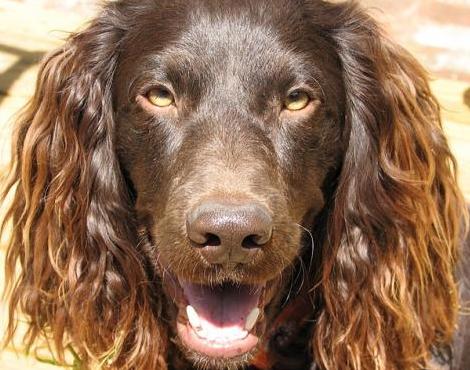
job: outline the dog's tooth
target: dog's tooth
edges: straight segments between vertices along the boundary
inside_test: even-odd
[[[246,330],[244,330],[240,332],[235,339],[239,339],[238,340],[246,338],[248,335],[248,331]]]
[[[245,326],[245,330],[247,331],[251,331],[255,325],[259,316],[260,312],[260,309],[258,308],[254,308],[249,314],[246,319]]]
[[[195,330],[198,337],[203,339],[207,339],[207,335],[205,331],[204,331],[202,327],[198,327],[200,328],[196,328]]]
[[[189,304],[186,308],[186,312],[188,317],[188,319],[191,325],[194,329],[198,330],[202,329],[201,325],[201,321],[196,310],[190,305]]]

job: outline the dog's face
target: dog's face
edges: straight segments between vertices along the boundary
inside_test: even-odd
[[[177,321],[178,335],[184,349],[197,360],[240,362],[247,359],[266,329],[267,310],[281,291],[281,276],[301,252],[302,225],[310,228],[314,218],[325,204],[324,180],[339,167],[341,148],[343,91],[339,63],[332,47],[319,35],[312,33],[301,9],[285,8],[281,2],[256,1],[237,2],[203,1],[195,3],[181,2],[157,5],[147,19],[139,21],[135,34],[145,34],[144,44],[128,42],[118,68],[115,93],[118,148],[121,164],[134,194],[136,212],[154,247],[149,256],[155,270],[162,278],[165,290],[174,302],[173,320]]]

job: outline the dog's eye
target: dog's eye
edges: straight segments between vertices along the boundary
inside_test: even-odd
[[[147,93],[147,98],[150,103],[155,106],[163,108],[172,105],[174,102],[174,98],[171,92],[163,87],[158,87],[160,88],[155,88],[151,90]]]
[[[308,104],[310,102],[310,98],[308,94],[305,92],[297,90],[290,93],[286,98],[284,102],[285,108],[289,110],[290,111],[296,111],[304,109]]]

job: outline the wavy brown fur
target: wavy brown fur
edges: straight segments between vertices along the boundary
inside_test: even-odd
[[[322,303],[312,335],[314,358],[321,368],[330,370],[421,369],[429,359],[430,351],[449,346],[455,327],[458,306],[454,267],[458,259],[464,203],[456,181],[456,165],[442,132],[438,105],[429,88],[426,73],[410,55],[384,37],[376,23],[354,2],[333,5],[315,1],[305,7],[312,16],[312,22],[335,47],[341,61],[346,92],[346,118],[348,146],[328,220],[328,237],[322,252],[322,278],[316,293]],[[163,299],[161,293],[150,289],[143,259],[139,251],[135,217],[114,149],[112,85],[121,41],[134,20],[145,13],[145,8],[120,2],[108,4],[102,14],[85,30],[70,37],[65,46],[47,57],[40,70],[35,95],[19,118],[14,139],[13,158],[4,196],[11,191],[14,197],[4,222],[14,225],[7,251],[6,271],[10,313],[6,339],[10,342],[16,331],[19,311],[29,320],[24,341],[29,348],[47,339],[60,361],[64,361],[64,348],[71,343],[86,364],[105,363],[105,367],[124,369],[166,369],[167,333],[158,319]]]
[[[13,159],[5,194],[10,190],[14,192],[14,198],[4,221],[14,224],[6,258],[6,284],[10,297],[10,313],[6,339],[10,342],[16,330],[18,309],[28,317],[28,330],[24,339],[28,348],[41,338],[51,342],[59,361],[64,362],[64,349],[68,343],[73,343],[85,363],[98,363],[111,359],[108,363],[120,369],[136,368],[141,369],[165,368],[161,354],[165,353],[166,343],[165,335],[155,318],[160,308],[160,303],[149,289],[142,261],[136,249],[137,234],[130,221],[134,217],[128,206],[128,197],[113,150],[111,88],[120,33],[119,23],[111,4],[101,16],[84,31],[72,36],[64,47],[49,55],[44,61],[40,70],[35,95],[19,118],[14,138]]]
[[[338,45],[343,66],[349,108],[346,119],[351,131],[349,144],[338,186],[334,208],[330,215],[329,234],[331,248],[325,254],[321,289],[325,304],[315,331],[313,345],[320,361],[325,369],[421,369],[429,358],[429,349],[450,345],[455,327],[458,304],[454,268],[462,238],[461,228],[464,203],[456,181],[456,163],[443,135],[438,103],[430,91],[427,74],[414,58],[401,48],[388,40],[374,21],[355,2],[339,7],[333,7],[320,18],[334,23],[331,35]]]

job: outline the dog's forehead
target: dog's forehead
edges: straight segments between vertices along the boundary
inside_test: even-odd
[[[161,60],[170,63],[176,61],[181,65],[186,65],[195,72],[199,69],[204,71],[204,74],[229,80],[233,77],[247,78],[251,76],[266,77],[273,75],[289,74],[295,67],[294,61],[299,58],[280,42],[279,35],[271,28],[265,25],[255,23],[252,19],[241,17],[227,17],[215,19],[208,17],[192,17],[186,29],[181,33],[181,37],[174,43],[163,49],[160,54]]]
[[[325,94],[336,95],[341,93],[340,65],[333,45],[312,26],[308,12],[311,10],[300,7],[301,2],[290,0],[243,0],[237,1],[217,0],[177,1],[153,3],[146,13],[134,19],[121,51],[116,84],[123,87],[120,91],[137,91],[130,88],[139,86],[139,81],[147,86],[152,83],[166,83],[172,86],[178,95],[183,94],[194,103],[204,96],[206,102],[209,94],[219,101],[225,97],[231,101],[236,94],[238,103],[252,101],[254,96],[276,97],[297,86],[308,86],[321,89]]]
[[[289,0],[204,0],[188,1],[177,0],[168,2],[154,3],[153,10],[146,14],[144,23],[150,22],[154,24],[147,24],[148,28],[156,30],[159,37],[167,29],[173,34],[178,34],[190,29],[203,31],[197,35],[211,36],[210,32],[215,30],[220,32],[227,31],[250,31],[255,32],[257,28],[266,30],[270,28],[276,33],[294,36],[299,36],[303,33],[301,29],[303,21],[307,18],[305,14],[307,7],[302,6],[303,1]],[[232,38],[244,35],[231,33]]]
[[[319,36],[307,31],[307,26],[301,9],[291,6],[283,9],[280,2],[287,2],[282,0],[270,1],[256,1],[246,0],[238,2],[202,0],[183,4],[175,3],[168,7],[155,8],[152,16],[147,16],[141,25],[139,33],[145,32],[146,36],[138,45],[133,45],[127,50],[134,50],[127,57],[135,66],[135,60],[142,69],[152,70],[163,75],[173,75],[194,85],[200,79],[206,81],[216,78],[223,86],[237,81],[246,86],[261,81],[291,84],[296,76],[303,75],[306,80],[314,71],[311,67],[323,58],[312,53],[315,38]],[[312,80],[319,79],[315,75]]]

